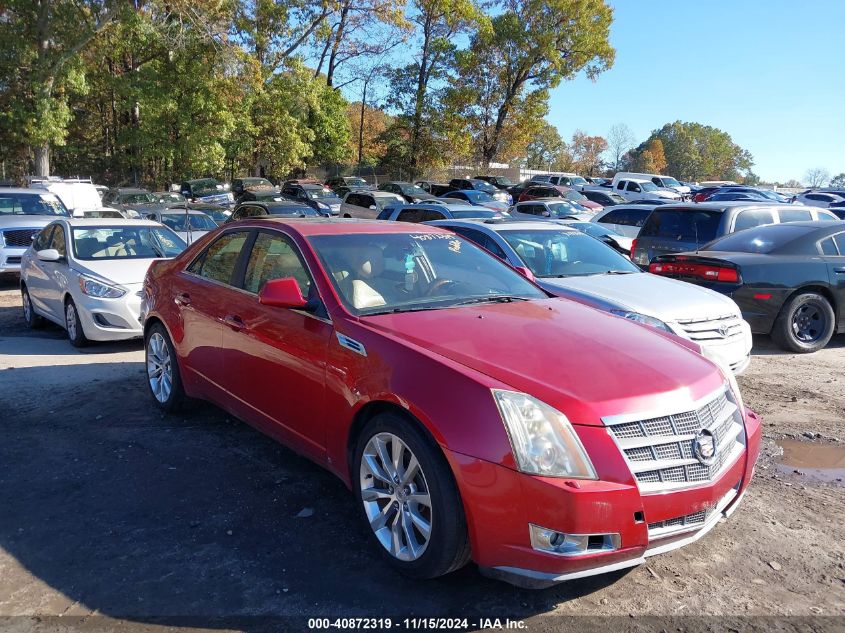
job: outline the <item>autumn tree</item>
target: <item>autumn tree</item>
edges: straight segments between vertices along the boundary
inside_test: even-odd
[[[608,40],[613,11],[603,0],[497,0],[489,28],[484,24],[474,32],[469,48],[457,57],[460,80],[451,90],[459,94],[454,100],[463,105],[458,109],[470,130],[480,158],[487,165],[500,155],[503,140],[508,134],[508,126],[518,129],[527,125],[536,127],[538,118],[545,114],[548,91],[583,71],[592,79],[612,65],[615,53]]]
[[[579,130],[577,130],[573,135],[571,144],[574,161],[574,166],[578,173],[592,176],[596,174],[601,170],[603,163],[601,156],[607,149],[608,145],[606,140],[600,136],[590,136]]]

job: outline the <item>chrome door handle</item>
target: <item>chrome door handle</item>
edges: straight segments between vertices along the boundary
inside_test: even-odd
[[[240,316],[234,315],[228,315],[219,320],[226,326],[235,331],[240,331],[246,328],[246,326]]]
[[[186,293],[178,294],[174,299],[175,303],[180,306],[188,306],[191,304],[190,295]]]

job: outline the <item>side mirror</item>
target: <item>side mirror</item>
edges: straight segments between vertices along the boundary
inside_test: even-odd
[[[514,269],[519,273],[524,276],[531,281],[535,281],[535,276],[529,268],[522,266],[515,266]]]
[[[297,282],[294,278],[290,277],[268,280],[259,292],[259,302],[264,305],[282,308],[297,309],[303,309],[307,307],[308,303],[302,295]]]
[[[377,206],[375,205],[370,205],[368,208],[371,210],[378,210]]]
[[[45,249],[43,250],[37,251],[37,256],[40,261],[49,262],[56,262],[60,260],[61,256],[57,249]]]
[[[550,211],[544,211],[542,214],[543,217],[551,217],[551,215]]]

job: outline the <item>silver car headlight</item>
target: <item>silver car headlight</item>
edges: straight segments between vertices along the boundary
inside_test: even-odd
[[[621,310],[611,310],[610,312],[615,315],[640,323],[671,333],[675,332],[664,322],[654,317],[631,311]]]
[[[126,294],[126,291],[118,287],[102,283],[91,278],[79,275],[79,286],[83,294],[97,298],[118,298]]]
[[[510,439],[514,457],[521,472],[543,476],[585,479],[598,479],[595,470],[575,431],[566,416],[552,407],[525,393],[494,389],[492,392]]]

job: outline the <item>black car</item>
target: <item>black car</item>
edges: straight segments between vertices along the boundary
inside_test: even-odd
[[[588,189],[584,189],[580,192],[588,199],[605,207],[621,204],[628,204],[628,201],[621,195],[612,191],[607,191],[607,192]]]
[[[268,192],[279,193],[280,189],[274,185],[271,181],[265,178],[257,177],[247,177],[243,178],[233,179],[231,188],[237,202],[242,200],[245,193],[250,192]]]
[[[730,234],[709,243],[694,253],[658,256],[649,265],[650,272],[698,284],[730,296],[739,306],[753,333],[770,334],[775,342],[785,350],[799,353],[814,352],[824,347],[835,333],[845,332],[845,222],[815,221],[764,225]]]
[[[520,183],[512,186],[507,189],[508,193],[510,193],[514,201],[517,201],[520,196],[523,192],[529,188],[537,185],[537,182],[529,179],[523,181]]]
[[[292,181],[287,181],[282,189],[282,193],[289,199],[297,201],[309,206],[315,210],[321,215],[326,216],[338,215],[340,212],[340,206],[342,203],[342,199],[338,197],[336,193],[321,184],[303,183]]]
[[[447,183],[437,183],[429,181],[419,181],[415,184],[418,186],[428,193],[429,193],[436,197],[439,197],[455,189]]]
[[[265,200],[261,201],[251,201],[238,204],[226,222],[232,222],[246,218],[270,216],[299,217],[316,217],[320,215],[316,210],[309,206],[295,201],[285,200],[280,201],[270,200]]]
[[[484,175],[477,175],[473,179],[486,181],[497,188],[503,190],[507,190],[511,187],[517,185],[508,178],[504,176]]]
[[[407,202],[412,203],[435,199],[435,196],[427,192],[420,187],[409,182],[397,181],[382,183],[378,188],[379,190],[394,193],[402,196]]]

